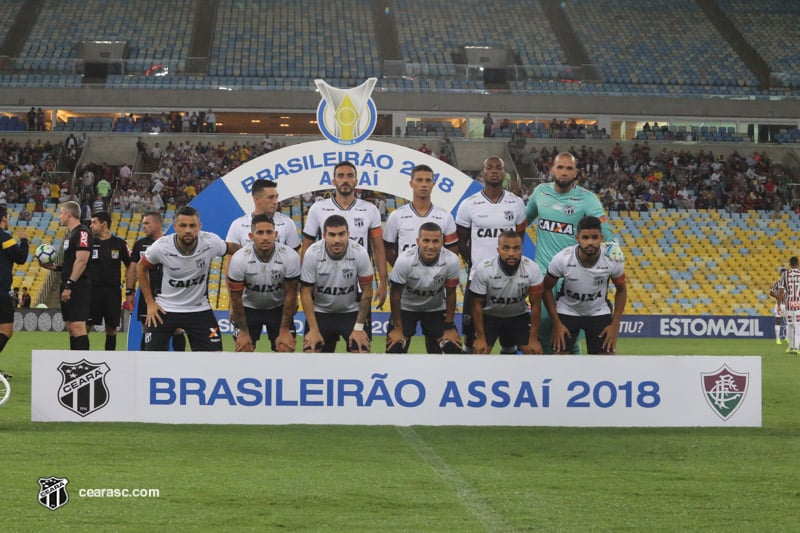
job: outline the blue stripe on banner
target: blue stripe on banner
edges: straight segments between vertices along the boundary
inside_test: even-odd
[[[227,234],[229,226],[234,219],[245,213],[222,179],[217,179],[202,191],[189,205],[195,208],[199,211],[202,224],[202,230],[215,233],[224,239]]]

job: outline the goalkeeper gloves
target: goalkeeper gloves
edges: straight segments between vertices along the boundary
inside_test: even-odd
[[[604,243],[606,246],[606,256],[610,259],[615,262],[624,262],[625,257],[622,251],[620,246],[614,241]]]

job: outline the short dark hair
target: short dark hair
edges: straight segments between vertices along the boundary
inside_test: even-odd
[[[413,178],[416,173],[421,171],[434,173],[431,167],[425,164],[419,164],[415,166],[414,166],[411,171],[411,177]]]
[[[592,216],[585,216],[579,221],[578,226],[578,231],[585,230],[591,230],[595,229],[600,230],[602,229],[602,224],[599,218]]]
[[[2,219],[4,217],[8,216],[7,206],[3,205],[0,205],[0,219]]]
[[[434,231],[439,233],[443,235],[442,229],[439,225],[434,222],[429,221],[422,224],[419,228],[418,232],[418,236],[421,235],[422,231]]]
[[[511,238],[518,239],[522,240],[522,237],[517,231],[513,230],[504,230],[499,234],[498,239],[498,244],[501,238]]]
[[[162,216],[160,212],[158,211],[148,211],[143,214],[143,218],[148,216],[158,220],[159,222],[162,220]]]
[[[260,193],[264,190],[268,188],[277,188],[277,184],[273,181],[264,178],[255,180],[251,188],[252,195],[256,195]]]
[[[256,224],[261,223],[269,223],[275,226],[274,221],[272,217],[266,214],[257,214],[252,217],[251,224],[251,228],[255,226]]]
[[[790,266],[794,268],[798,267],[799,264],[800,266],[800,261],[797,256],[792,256],[790,259]]]
[[[176,214],[175,213],[176,218],[179,216],[195,216],[199,217],[199,213],[197,209],[191,206],[186,205],[181,207],[177,209]]]
[[[97,218],[101,223],[105,223],[109,229],[111,226],[111,217],[109,213],[105,211],[96,211],[92,216],[92,218]]]
[[[354,172],[357,171],[355,164],[350,161],[346,160],[343,160],[336,164],[333,169],[334,175],[339,167],[346,166],[352,168]]]
[[[323,232],[329,228],[334,227],[339,227],[343,226],[349,230],[348,221],[341,215],[335,214],[329,216],[325,221],[323,225]]]

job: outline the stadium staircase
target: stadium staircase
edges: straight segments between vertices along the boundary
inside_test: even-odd
[[[189,55],[187,59],[186,69],[187,74],[206,74],[208,73],[218,6],[217,0],[199,0],[197,14],[192,32]]]
[[[19,57],[21,51],[29,36],[31,31],[44,4],[44,0],[25,0],[24,4],[19,10],[15,18],[9,25],[9,30],[6,34],[5,38],[0,46],[0,58],[10,58]]]
[[[757,51],[750,45],[746,39],[736,27],[731,19],[719,5],[716,0],[695,0],[697,4],[716,29],[758,79],[760,89],[764,90],[770,88],[770,67]]]

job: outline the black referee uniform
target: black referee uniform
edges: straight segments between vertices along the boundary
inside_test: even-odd
[[[28,240],[23,238],[18,243],[8,231],[0,229],[0,324],[12,325],[14,321],[14,302],[10,294],[13,276],[14,263],[23,264],[27,261],[29,246]],[[8,333],[0,332],[0,352],[2,352],[13,332],[13,326],[5,326]],[[1,218],[5,218],[8,214],[4,214]]]
[[[92,285],[91,314],[89,322],[94,325],[105,324],[106,334],[105,350],[116,350],[116,329],[120,326],[121,305],[122,301],[121,284],[122,277],[131,261],[126,241],[114,235],[107,239],[94,238],[92,243],[90,261],[90,277]]]
[[[91,268],[91,259],[87,264],[86,268],[78,279],[69,284],[70,292],[70,297],[68,301],[62,303],[62,315],[65,322],[87,323],[89,319],[91,310],[91,291],[92,287],[89,272]],[[85,226],[80,224],[70,231],[64,243],[64,252],[62,268],[62,280],[60,289],[62,293],[68,286],[67,280],[70,280],[78,251],[86,251],[91,255],[92,238],[90,230]],[[89,350],[88,335],[79,337],[70,337],[70,349],[81,350]]]

